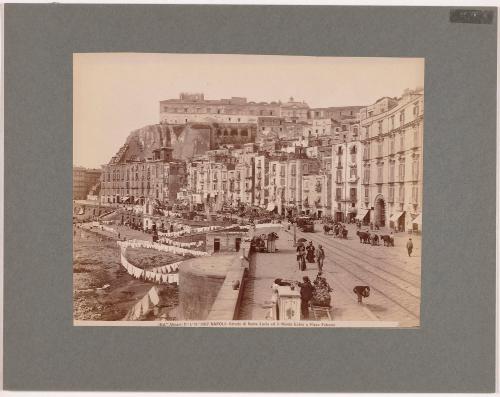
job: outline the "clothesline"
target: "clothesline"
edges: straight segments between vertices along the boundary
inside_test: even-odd
[[[189,226],[184,226],[184,230],[182,230],[174,232],[159,232],[158,235],[162,237],[177,237],[189,234],[201,233],[219,229],[222,227],[218,226],[213,226],[198,228],[193,228]]]
[[[178,223],[174,223],[175,226],[181,226],[185,229],[179,231],[173,232],[159,232],[158,235],[162,237],[176,237],[183,236],[187,234],[194,234],[207,232],[217,230],[229,229],[238,226],[238,224],[234,224],[229,226],[209,226],[205,227],[195,228]]]
[[[129,274],[138,279],[165,284],[178,284],[179,280],[179,277],[178,273],[172,274],[168,274],[178,270],[180,262],[178,262],[160,267],[148,270],[137,267],[130,263],[126,258],[124,254],[124,248],[121,251],[121,262],[122,266],[126,269]]]
[[[131,308],[123,320],[138,320],[142,316],[146,315],[150,311],[152,307],[158,305],[159,301],[158,291],[156,286],[153,286],[144,297]]]
[[[120,247],[127,248],[125,247],[142,248],[147,248],[154,249],[159,251],[172,253],[179,254],[184,256],[187,254],[194,256],[209,256],[208,252],[194,250],[166,245],[154,242],[150,242],[142,240],[134,240],[121,241],[117,241],[117,243]]]
[[[158,240],[163,244],[165,244],[183,248],[198,247],[202,246],[204,242],[200,241],[190,242],[189,243],[183,242],[179,242],[171,239],[167,237],[162,237]]]

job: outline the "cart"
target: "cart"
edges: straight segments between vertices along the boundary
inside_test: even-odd
[[[310,311],[312,314],[314,320],[319,321],[332,321],[333,315],[332,317],[333,306],[318,306],[310,304]]]

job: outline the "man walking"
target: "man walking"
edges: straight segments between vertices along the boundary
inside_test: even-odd
[[[318,246],[317,258],[318,266],[318,270],[321,274],[323,270],[323,266],[325,255],[324,251],[321,244],[319,245]]]
[[[408,253],[409,258],[410,257],[413,249],[413,243],[411,238],[410,237],[406,245]]]

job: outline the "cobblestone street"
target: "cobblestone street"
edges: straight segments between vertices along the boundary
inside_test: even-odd
[[[410,327],[419,325],[420,301],[420,256],[421,240],[420,236],[411,236],[414,243],[414,251],[409,258],[405,246],[409,235],[404,233],[395,234],[395,247],[373,246],[360,243],[354,226],[350,226],[347,240],[335,238],[331,235],[324,235],[321,224],[316,224],[314,233],[304,233],[297,231],[297,239],[302,237],[313,241],[316,248],[322,243],[326,255],[323,272],[332,288],[333,321],[377,321],[398,322],[400,326]],[[268,316],[271,304],[271,286],[274,279],[279,278],[301,281],[303,276],[307,275],[313,280],[318,272],[317,263],[308,263],[306,272],[299,271],[296,259],[296,251],[293,245],[293,227],[288,232],[285,226],[277,243],[278,253],[257,253],[251,266],[249,282],[246,289],[241,314],[242,319],[264,320]],[[352,290],[355,285],[368,285],[371,289],[370,297],[364,299],[361,305],[357,303],[357,298]]]

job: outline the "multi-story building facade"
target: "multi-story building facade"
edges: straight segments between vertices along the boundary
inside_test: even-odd
[[[356,134],[346,134],[345,138],[343,142],[334,144],[332,148],[332,171],[331,175],[332,181],[332,215],[335,220],[342,222],[350,222],[356,217],[359,211],[360,172],[361,168],[361,144]]]
[[[307,120],[309,107],[303,102],[295,102],[292,97],[288,103],[274,102],[249,102],[246,98],[240,97],[233,97],[229,99],[209,100],[205,98],[203,93],[181,93],[179,99],[169,99],[160,102],[160,122],[171,124],[184,124],[194,122],[244,123],[257,123],[258,117],[269,116],[275,116],[282,117],[287,121],[295,122],[303,120]]]
[[[254,164],[255,186],[254,205],[263,208],[268,208],[269,200],[269,175],[270,155],[266,152],[259,152],[255,157]]]
[[[171,203],[176,200],[178,191],[186,185],[186,166],[184,162],[172,159],[172,149],[167,147],[153,150],[153,159],[143,159],[131,160],[124,157],[114,157],[110,163],[102,166],[101,187],[101,193],[100,198],[102,203],[124,203],[143,204],[147,201],[156,201],[160,203]]]
[[[422,170],[423,161],[424,99],[423,88],[414,90],[406,90],[400,99],[388,98],[383,98],[374,104],[360,111],[360,121],[362,130],[360,140],[362,151],[362,182],[363,192],[360,200],[362,213],[366,213],[372,223],[381,226],[387,226],[400,231],[412,229],[420,229],[421,225],[423,175]]]
[[[327,173],[319,173],[317,174],[307,174],[302,176],[302,182],[303,212],[307,215],[311,215],[320,218],[324,215],[327,215],[331,212],[328,204],[329,200],[328,194],[329,192],[328,185],[332,182]]]
[[[99,184],[102,170],[98,169],[89,169],[82,167],[73,167],[73,200],[85,200],[90,193],[94,194],[99,192]]]

